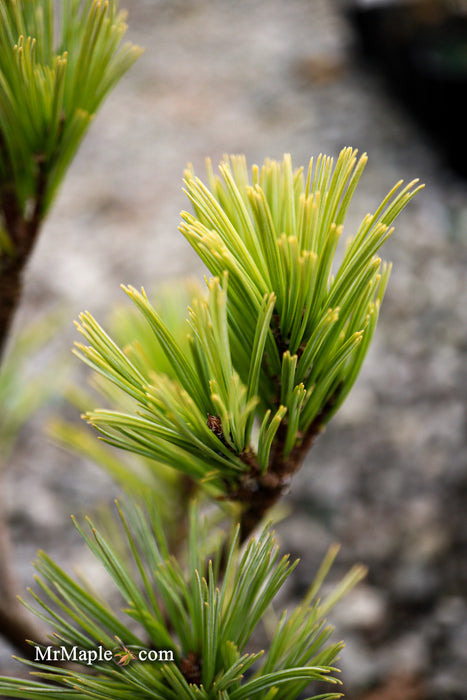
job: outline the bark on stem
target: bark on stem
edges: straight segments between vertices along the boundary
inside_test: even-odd
[[[268,510],[276,503],[289,486],[293,474],[300,469],[307,453],[317,437],[324,429],[329,412],[335,404],[338,388],[328,400],[322,409],[312,422],[305,434],[295,445],[287,458],[283,455],[287,431],[287,424],[285,420],[280,426],[271,450],[270,461],[268,471],[264,474],[260,474],[259,469],[251,457],[251,453],[247,453],[251,470],[247,477],[237,490],[229,497],[244,503],[240,523],[240,532],[241,542],[245,541],[259,524]]]
[[[17,650],[21,653],[24,658],[31,660],[35,660],[35,653],[34,646],[28,643],[27,640],[37,641],[38,644],[44,643],[44,631],[38,628],[36,624],[29,617],[18,601],[15,601],[14,607],[9,600],[7,606],[0,605],[0,629],[3,637]]]
[[[308,428],[306,432],[296,443],[288,456],[283,456],[287,433],[287,420],[280,425],[271,449],[269,466],[267,472],[261,475],[256,462],[248,451],[248,463],[251,467],[250,473],[237,490],[229,497],[244,503],[240,525],[241,542],[245,541],[261,521],[266,513],[278,500],[287,488],[294,473],[300,469],[307,453],[318,436],[323,431],[338,398],[343,385],[339,384],[327,400]]]
[[[36,195],[29,216],[25,215],[18,202],[13,188],[6,185],[0,193],[0,204],[4,227],[11,245],[11,250],[0,250],[0,360],[3,353],[15,312],[21,297],[23,272],[38,236],[43,217],[43,203],[46,185],[46,174],[40,161],[39,166]]]
[[[288,488],[293,474],[301,468],[304,459],[313,442],[322,429],[321,424],[313,423],[304,438],[297,444],[286,458],[283,457],[283,450],[285,442],[286,426],[281,426],[278,432],[268,471],[264,474],[250,474],[238,490],[232,497],[244,503],[240,523],[240,538],[243,543],[259,524],[267,512],[280,498]]]
[[[36,195],[27,218],[18,202],[13,186],[4,185],[0,193],[0,205],[4,228],[8,235],[11,250],[0,250],[0,361],[2,357],[15,312],[21,297],[23,271],[35,244],[43,217],[43,203],[46,184],[46,176],[43,161],[39,158]],[[27,658],[33,658],[33,649],[26,641],[27,639],[41,641],[43,637],[42,632],[16,598],[17,589],[12,563],[12,551],[7,524],[2,503],[0,498],[0,633]]]
[[[0,498],[0,632],[7,641],[27,658],[32,659],[34,654],[33,647],[25,641],[28,639],[42,642],[44,634],[35,621],[17,599],[18,585],[13,573],[12,560],[12,549],[7,526],[4,516],[4,507]]]

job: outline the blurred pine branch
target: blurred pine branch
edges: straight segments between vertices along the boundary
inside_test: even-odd
[[[141,53],[139,47],[121,43],[126,30],[125,13],[118,10],[118,0],[67,0],[58,4],[52,0],[0,0],[0,348],[3,347],[21,291],[21,273],[34,245],[38,232],[67,169],[85,133],[104,98]]]
[[[0,358],[3,353],[13,317],[21,296],[22,274],[43,223],[67,169],[103,99],[138,57],[141,49],[121,42],[126,31],[125,14],[118,9],[118,0],[66,0],[58,3],[53,0],[0,0]],[[0,626],[2,634],[26,654],[31,652],[24,638],[38,635],[16,600],[16,588],[11,568],[11,556],[6,523],[0,512]],[[0,393],[10,402],[3,410],[0,438],[5,447],[14,440],[15,432],[24,421],[40,394],[30,383],[22,386],[16,374],[19,358],[15,348],[6,360],[0,380]]]
[[[120,554],[114,543],[106,539],[90,520],[86,529],[75,523],[92,554],[106,570],[117,589],[124,606],[120,616],[93,589],[73,580],[44,553],[40,552],[36,565],[40,593],[31,593],[35,603],[26,605],[48,623],[54,631],[52,648],[95,650],[99,645],[113,652],[120,662],[94,662],[92,674],[83,662],[83,671],[35,662],[31,664],[38,680],[30,681],[0,678],[2,697],[36,698],[57,696],[82,700],[93,698],[155,698],[161,700],[240,700],[257,699],[294,700],[314,681],[336,684],[334,663],[343,643],[330,641],[332,629],[324,620],[328,612],[366,573],[362,567],[354,567],[336,588],[319,599],[322,583],[337,553],[336,547],[330,550],[300,606],[278,616],[272,630],[269,651],[256,650],[255,633],[278,594],[298,562],[290,563],[288,555],[281,557],[272,533],[267,527],[244,547],[240,549],[238,527],[228,534],[218,529],[213,533],[195,506],[191,508],[185,567],[170,556],[162,522],[157,507],[153,501],[145,509],[129,505],[119,510],[121,539],[126,544],[127,556]],[[165,651],[160,662],[143,663],[138,661],[141,650]],[[340,698],[340,693],[329,692],[308,700]],[[227,563],[222,575],[218,568],[225,553]]]

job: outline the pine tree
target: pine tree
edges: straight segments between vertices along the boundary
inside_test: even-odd
[[[291,156],[248,169],[244,156],[225,157],[217,175],[208,161],[206,184],[188,167],[184,183],[193,213],[183,212],[180,230],[210,271],[205,286],[194,289],[188,307],[170,315],[157,309],[144,290],[124,287],[135,311],[121,318],[113,337],[86,311],[76,324],[84,339],[75,352],[97,374],[97,384],[111,407],[86,411],[85,417],[107,444],[122,449],[138,461],[121,461],[95,440],[60,423],[61,440],[95,456],[129,492],[110,536],[91,522],[75,524],[88,547],[108,574],[123,603],[118,611],[87,584],[73,579],[41,551],[36,562],[38,592],[29,591],[33,601],[23,603],[51,628],[50,645],[39,639],[25,643],[20,624],[16,630],[25,659],[33,668],[36,680],[0,678],[0,693],[7,698],[155,698],[161,700],[292,700],[313,691],[312,700],[338,698],[335,662],[343,644],[331,640],[332,627],[325,620],[330,609],[366,572],[356,565],[332,592],[318,598],[338,549],[331,548],[298,608],[276,615],[273,602],[298,563],[280,555],[268,518],[314,442],[344,401],[357,378],[373,336],[391,267],[379,258],[379,250],[392,232],[394,220],[420,188],[416,182],[398,183],[346,242],[337,265],[336,254],[348,209],[368,159],[345,147],[336,160],[321,155],[306,168],[293,169]],[[119,48],[125,27],[116,2],[68,0],[57,22],[54,0],[0,0],[0,161],[2,338],[6,336],[19,292],[22,269],[69,162],[102,99],[139,53],[134,47]],[[257,646],[261,625],[269,636],[266,650]]]

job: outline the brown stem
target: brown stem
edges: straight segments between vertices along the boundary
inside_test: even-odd
[[[31,252],[39,231],[40,222],[35,220],[26,221],[22,218],[17,220],[14,226],[14,235],[8,230],[14,248],[13,252],[0,252],[0,357],[3,352],[16,309],[20,301],[22,290],[22,274]],[[22,241],[20,245],[15,244],[17,240]]]
[[[342,388],[342,384],[340,381],[324,403],[320,411],[316,415],[306,431],[297,441],[288,456],[284,459],[283,455],[287,431],[286,419],[279,427],[277,438],[273,445],[270,463],[269,472],[277,477],[282,479],[283,485],[282,489],[275,500],[279,497],[290,480],[293,474],[300,469],[307,454],[316,439],[323,431],[334,410]]]
[[[323,431],[327,414],[334,404],[336,394],[334,394],[313,421],[306,432],[296,444],[288,456],[284,458],[284,449],[287,431],[287,424],[285,420],[279,428],[271,452],[269,467],[265,474],[261,474],[254,458],[250,452],[244,453],[247,458],[242,460],[250,466],[250,471],[241,484],[229,497],[244,503],[240,523],[240,534],[242,543],[248,538],[261,521],[266,513],[279,499],[289,486],[293,474],[299,470],[308,451],[317,437]]]
[[[17,649],[27,658],[33,659],[34,649],[26,640],[42,641],[44,636],[43,632],[36,624],[34,620],[17,599],[18,585],[12,569],[12,549],[3,509],[3,504],[0,499],[0,632],[11,645]]]
[[[271,457],[269,468],[265,474],[259,474],[259,469],[254,474],[249,474],[240,487],[232,497],[244,503],[240,523],[240,535],[242,543],[248,538],[261,521],[267,512],[280,498],[289,486],[292,475],[299,470],[307,452],[319,431],[313,423],[307,434],[294,448],[287,458],[282,457],[286,432],[286,426],[282,425],[279,430]]]
[[[15,311],[18,305],[20,299],[22,286],[21,275],[24,265],[24,261],[17,256],[8,260],[5,255],[0,255],[0,353],[3,352],[11,327]]]
[[[27,659],[34,660],[35,656],[35,650],[33,645],[29,644],[26,640],[38,641],[38,643],[43,643],[44,637],[44,631],[38,628],[33,621],[19,603],[13,605],[11,600],[6,604],[0,604],[0,628],[2,636]]]
[[[15,312],[20,300],[22,288],[22,274],[37,238],[43,216],[44,195],[47,181],[44,159],[37,157],[37,171],[36,192],[27,216],[22,209],[16,195],[14,185],[4,183],[0,190],[0,208],[3,226],[8,235],[12,250],[0,250],[0,360],[2,356]],[[33,649],[25,639],[40,641],[43,635],[16,597],[16,585],[12,567],[11,548],[7,525],[0,501],[0,633],[27,657],[32,659]],[[4,150],[0,142],[0,153]]]
[[[0,500],[0,587],[0,607],[5,601],[16,600],[17,589],[15,576],[13,574],[10,564],[12,560],[12,549],[8,530],[4,516],[4,505],[1,499]]]
[[[0,359],[3,352],[15,311],[20,301],[22,288],[22,274],[36,241],[44,215],[44,200],[47,183],[47,176],[45,159],[39,154],[36,158],[37,168],[36,190],[34,198],[29,202],[29,212],[24,211],[17,198],[14,184],[8,184],[4,183],[0,190],[0,210],[3,220],[3,224],[11,244],[11,250],[0,250]],[[0,141],[0,156],[2,152],[2,145]]]
[[[259,524],[269,509],[277,502],[287,486],[285,482],[279,481],[275,484],[270,483],[264,478],[260,478],[257,482],[256,496],[244,504],[240,521],[240,540],[243,544]]]
[[[181,549],[186,540],[189,528],[189,503],[194,498],[199,487],[196,481],[190,476],[183,474],[179,480],[179,502],[177,505],[177,512],[173,524],[173,529],[170,534],[169,541],[169,548],[172,555],[178,560]]]

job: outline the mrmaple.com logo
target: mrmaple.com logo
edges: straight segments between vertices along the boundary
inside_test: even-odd
[[[129,664],[133,661],[144,662],[158,662],[165,663],[174,661],[174,654],[172,650],[159,650],[121,645],[112,649],[101,646],[98,646],[90,649],[86,649],[78,646],[35,646],[35,656],[34,661],[39,662],[72,662],[90,666],[100,663],[109,663],[113,661],[118,665],[125,666]]]

